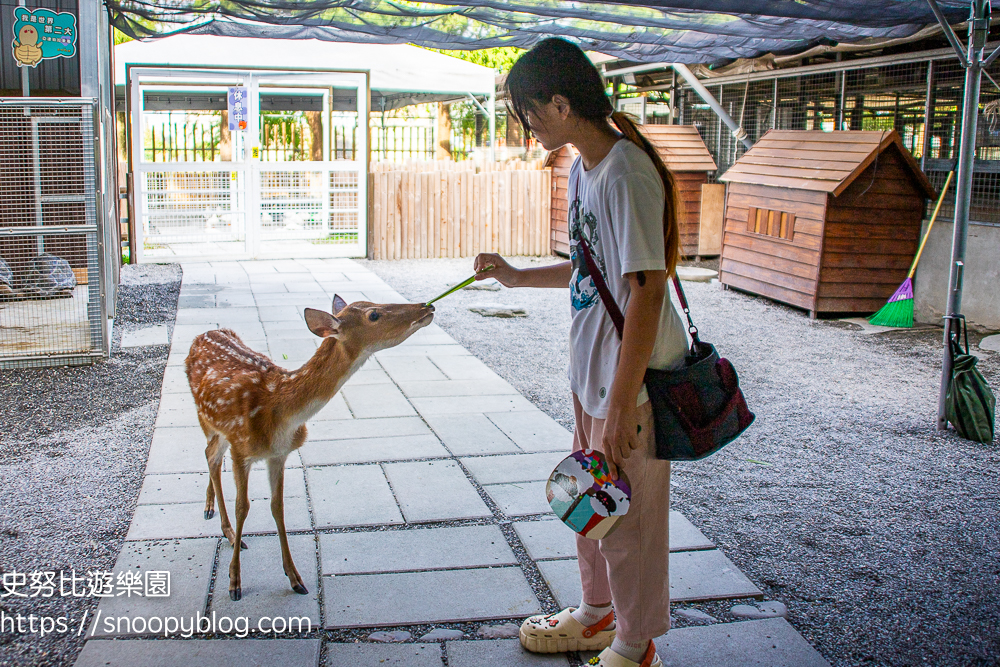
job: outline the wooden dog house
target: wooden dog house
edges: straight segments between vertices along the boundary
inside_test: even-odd
[[[728,183],[720,280],[723,284],[809,310],[812,317],[819,313],[869,313],[878,310],[904,279],[917,249],[926,198],[936,196],[933,188],[895,131],[769,131],[718,180]]]
[[[555,254],[568,256],[570,252],[568,226],[568,180],[571,166],[579,153],[569,144],[547,154],[543,167],[552,168],[551,185],[551,199],[550,214],[551,218],[550,237],[550,249]]]
[[[691,125],[642,125],[640,130],[656,148],[661,158],[674,177],[680,201],[679,216],[681,239],[681,256],[689,256],[719,254],[717,249],[702,252],[700,246],[702,218],[702,191],[708,180],[708,172],[717,170],[717,166],[695,126]]]
[[[702,186],[707,184],[708,173],[718,168],[695,126],[673,125],[644,125],[639,128],[653,145],[674,177],[677,185],[680,202],[681,254],[687,256],[719,254],[717,249],[702,252],[700,246]],[[551,248],[554,253],[568,255],[569,251],[568,218],[568,181],[570,169],[578,153],[568,145],[548,154],[544,166],[552,168],[551,233]]]

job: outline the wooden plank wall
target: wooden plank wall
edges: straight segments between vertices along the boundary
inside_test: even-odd
[[[917,249],[924,210],[924,195],[916,186],[911,173],[892,148],[879,155],[878,162],[871,165],[839,196],[831,197],[827,212],[822,263],[816,308],[817,312],[875,312],[882,306],[904,280]]]
[[[700,220],[701,216],[701,189],[703,184],[707,183],[707,172],[672,172],[679,196],[679,219],[681,242],[681,255],[686,257],[699,255]]]
[[[731,182],[728,187],[720,278],[721,283],[813,311],[816,295],[828,194],[821,192]],[[747,231],[747,223],[750,207],[792,213],[796,215],[793,239],[787,240]]]
[[[568,256],[570,251],[568,227],[568,180],[571,167],[576,157],[577,153],[565,145],[549,157],[548,164],[552,168],[551,187],[551,226],[550,245],[552,253]]]
[[[478,172],[467,171],[394,171],[369,174],[370,210],[370,254],[375,259],[395,259],[453,257],[471,257],[481,252],[495,252],[507,255],[550,255],[550,170],[519,170]]]

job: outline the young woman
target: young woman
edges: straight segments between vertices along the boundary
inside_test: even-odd
[[[549,151],[571,143],[580,153],[570,172],[568,193],[571,261],[540,268],[517,270],[496,254],[480,254],[475,261],[476,271],[492,266],[477,278],[495,278],[508,287],[570,287],[572,313],[569,375],[575,411],[574,449],[601,449],[612,462],[612,475],[623,469],[633,487],[630,508],[611,535],[599,541],[576,537],[583,593],[581,605],[547,616],[530,617],[521,627],[521,642],[530,652],[604,650],[590,664],[605,667],[660,667],[652,640],[669,630],[668,533],[670,463],[655,458],[651,408],[642,382],[646,367],[671,368],[681,364],[687,349],[686,331],[667,294],[666,281],[678,261],[679,241],[674,182],[655,151],[626,116],[614,112],[599,73],[578,47],[561,39],[547,39],[519,59],[508,74],[506,86],[511,106],[527,135],[533,135]],[[625,316],[623,336],[619,337],[588,270],[580,247],[585,241],[614,299]]]

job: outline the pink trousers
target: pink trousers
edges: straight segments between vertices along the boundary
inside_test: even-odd
[[[670,629],[668,564],[669,560],[669,506],[670,462],[656,459],[651,404],[647,401],[639,410],[642,445],[631,453],[623,468],[633,490],[629,510],[610,535],[600,541],[578,536],[576,540],[584,603],[596,605],[613,601],[618,635],[624,641],[645,641],[662,635]],[[586,414],[574,394],[575,427],[574,450],[595,449],[603,452],[602,439],[605,421]]]

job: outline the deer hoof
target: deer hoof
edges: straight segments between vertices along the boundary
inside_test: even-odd
[[[215,510],[205,510],[204,513],[204,518],[205,520],[209,520],[213,518],[215,514]]]
[[[242,596],[241,592],[241,588],[236,588],[229,591],[230,597],[232,601],[239,601]]]
[[[297,585],[292,586],[293,591],[300,595],[304,595],[308,594],[308,591],[304,585],[300,584],[295,584]]]
[[[241,540],[240,542],[240,546],[241,550],[246,550],[248,549],[248,545],[244,542],[246,541]]]

